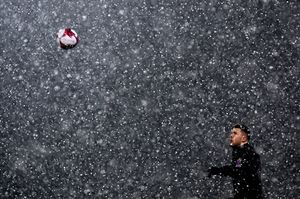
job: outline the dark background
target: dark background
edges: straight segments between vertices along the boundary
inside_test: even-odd
[[[263,188],[266,198],[297,198],[299,191],[299,147],[297,143],[300,127],[299,89],[300,39],[300,1],[258,0],[242,1],[224,0],[218,1],[180,0],[58,0],[54,1],[40,0],[16,0],[0,2],[0,149],[0,198],[180,198],[184,199],[209,198],[225,198],[231,195],[231,178],[205,178],[205,172],[211,166],[220,166],[229,162],[231,150],[227,142],[232,124],[241,121],[248,125],[253,133],[252,142],[261,156]],[[54,34],[63,27],[71,27],[79,34],[80,42],[73,50],[61,50],[56,42]]]

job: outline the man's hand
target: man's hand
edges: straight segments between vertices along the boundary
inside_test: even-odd
[[[212,175],[216,175],[220,173],[220,172],[218,167],[210,167],[212,168],[208,169],[208,177],[211,177]]]

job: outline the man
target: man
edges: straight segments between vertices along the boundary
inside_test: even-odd
[[[221,175],[228,176],[232,177],[233,183],[233,189],[234,199],[262,199],[262,192],[260,176],[260,159],[259,155],[255,152],[254,148],[248,143],[250,138],[250,133],[248,129],[245,125],[240,124],[236,124],[231,130],[230,141],[230,145],[232,148],[232,159],[231,164],[221,167],[213,167],[209,169],[208,174],[209,176],[214,175]]]

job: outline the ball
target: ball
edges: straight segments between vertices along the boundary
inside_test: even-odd
[[[62,49],[69,49],[73,48],[78,44],[79,40],[78,34],[72,29],[70,28],[63,28],[65,29],[60,29],[57,34],[57,41]]]

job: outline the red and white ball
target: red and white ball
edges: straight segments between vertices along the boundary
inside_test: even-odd
[[[79,40],[78,34],[72,29],[70,28],[66,28],[64,29],[60,29],[57,34],[57,40],[60,45],[61,48],[66,49],[70,49],[74,47],[78,44]]]

